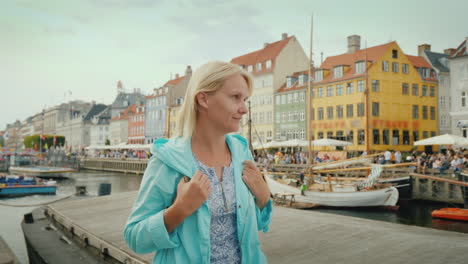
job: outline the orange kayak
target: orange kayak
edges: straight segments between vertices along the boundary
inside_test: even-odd
[[[432,213],[432,217],[449,219],[465,221],[468,221],[468,209],[454,208],[442,208],[439,210],[434,210]]]

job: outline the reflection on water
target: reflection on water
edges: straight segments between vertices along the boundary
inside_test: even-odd
[[[427,227],[449,231],[468,233],[468,222],[432,218],[431,213],[434,210],[446,207],[456,207],[453,204],[439,203],[420,201],[402,201],[399,210],[394,212],[381,209],[362,208],[356,209],[336,209],[319,207],[311,210],[316,210],[321,212],[335,214],[350,216],[369,219],[409,225],[415,225],[423,227]]]
[[[37,204],[49,202],[75,193],[75,186],[85,185],[89,194],[94,196],[98,194],[99,183],[110,183],[112,188],[111,193],[115,193],[138,190],[142,177],[141,175],[116,173],[112,172],[82,171],[78,173],[72,173],[68,179],[58,180],[57,195],[40,195],[12,198],[1,198],[0,202],[14,205]],[[20,224],[24,214],[29,213],[37,207],[9,207],[0,205],[1,224],[0,225],[0,234],[18,258],[21,263],[28,263],[28,258]]]

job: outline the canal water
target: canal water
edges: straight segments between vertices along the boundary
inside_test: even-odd
[[[74,173],[70,175],[69,179],[58,180],[57,195],[38,195],[14,198],[6,198],[0,199],[0,203],[6,203],[14,205],[20,205],[44,203],[68,196],[75,193],[75,186],[85,185],[90,195],[97,196],[100,183],[111,183],[111,193],[117,193],[138,190],[142,177],[141,175],[116,173],[112,172],[86,171],[81,171],[78,173]],[[18,258],[20,262],[24,264],[29,263],[23,235],[20,224],[25,214],[30,212],[37,207],[9,207],[0,205],[0,235],[12,250]]]
[[[430,228],[459,232],[468,233],[468,223],[464,222],[443,220],[439,219],[432,219],[431,214],[432,210],[444,207],[454,207],[450,204],[432,203],[419,201],[401,202],[399,210],[395,212],[376,209],[339,210],[320,207],[312,210],[333,214],[337,214],[402,224],[415,225]],[[99,184],[104,183],[110,183],[112,186],[112,193],[116,193],[128,191],[138,190],[142,177],[141,175],[127,174],[108,172],[86,171],[70,174],[70,178],[58,181],[58,186],[57,195],[53,196],[33,196],[17,198],[0,199],[0,203],[6,203],[14,205],[33,204],[43,203],[55,200],[75,193],[75,186],[86,185],[89,195],[97,195]],[[21,263],[28,263],[28,259],[22,232],[20,225],[23,215],[35,209],[35,207],[8,207],[0,205],[0,234],[19,259]]]

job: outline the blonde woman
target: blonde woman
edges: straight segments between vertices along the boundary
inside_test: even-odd
[[[269,189],[260,172],[253,162],[246,140],[240,136],[229,133],[238,131],[242,117],[248,110],[245,102],[252,93],[252,80],[249,74],[234,64],[222,62],[211,62],[202,66],[193,74],[188,86],[175,137],[170,139],[158,139],[152,149],[153,156],[149,162],[143,178],[138,196],[124,231],[125,240],[131,249],[138,253],[146,253],[157,252],[152,263],[266,263],[266,258],[261,250],[257,231],[267,232],[269,226],[272,208]]]

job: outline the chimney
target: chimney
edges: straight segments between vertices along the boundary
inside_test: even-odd
[[[270,43],[266,42],[264,44],[264,48],[266,48],[269,44]]]
[[[178,79],[179,78],[179,74],[177,74],[179,73],[175,74],[175,78],[173,79]]]
[[[287,39],[288,35],[287,33],[282,33],[282,40],[283,40]]]
[[[187,65],[187,67],[185,73],[186,77],[188,75],[190,75],[192,74],[192,70],[190,65]]]
[[[453,48],[449,48],[444,50],[444,54],[449,55],[450,55],[456,50]]]
[[[347,37],[348,45],[348,52],[346,53],[353,53],[359,50],[360,50],[360,36],[358,35],[352,35]]]
[[[423,56],[424,51],[431,51],[431,45],[427,44],[422,44],[418,46],[418,56]]]

